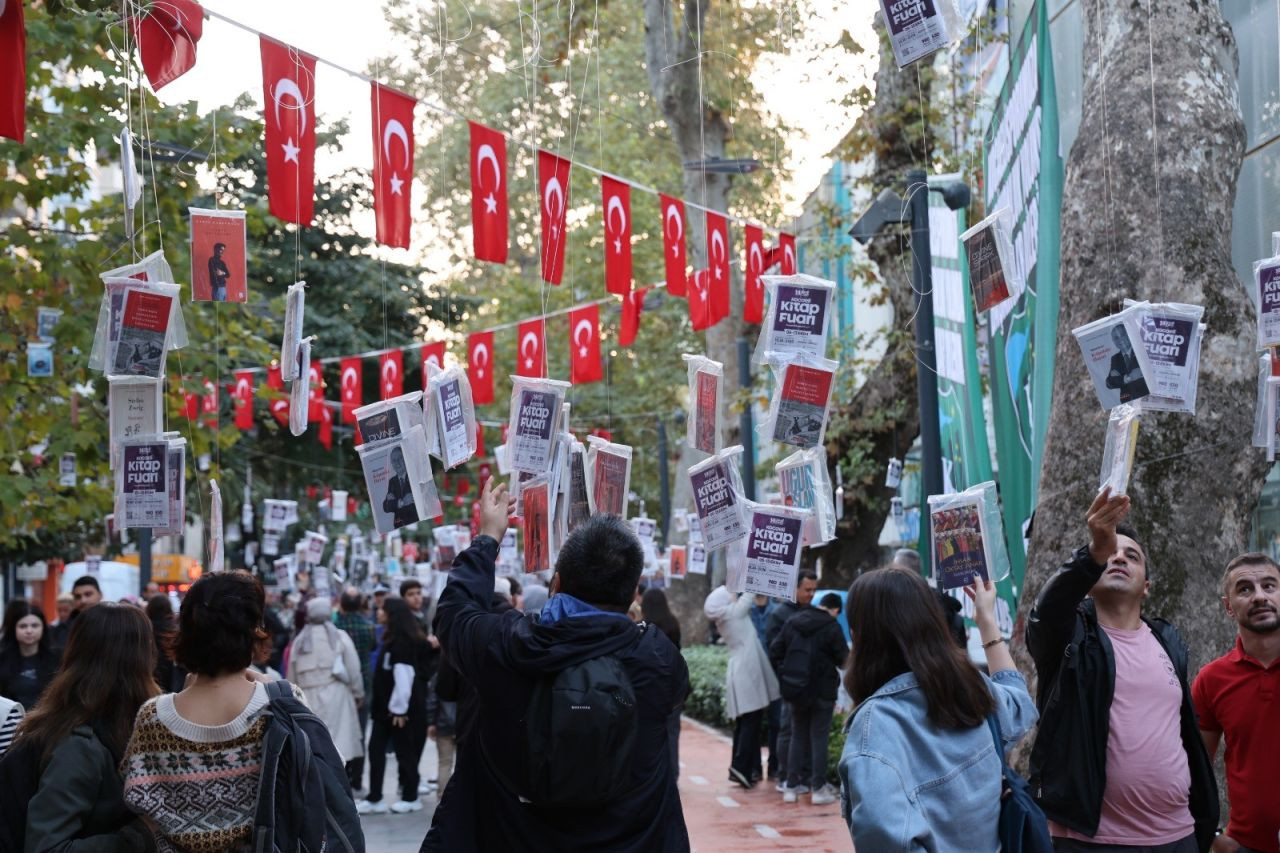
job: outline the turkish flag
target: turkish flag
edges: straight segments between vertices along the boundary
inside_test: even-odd
[[[545,363],[545,319],[541,317],[519,323],[517,330],[518,347],[516,375],[541,378],[546,376]]]
[[[743,318],[744,322],[750,324],[759,324],[763,322],[764,300],[763,286],[760,277],[766,268],[762,229],[758,226],[746,225],[744,230],[746,249],[745,278],[745,292]]]
[[[683,297],[687,295],[686,279],[685,218],[684,204],[681,200],[660,194],[660,209],[662,213],[664,253],[667,289],[672,296]]]
[[[374,200],[377,243],[402,248],[409,248],[412,218],[411,193],[414,153],[413,117],[416,99],[402,93],[385,87],[375,82],[371,84],[371,97],[374,155]]]
[[[322,405],[319,420],[320,424],[318,432],[318,441],[328,450],[332,450],[332,434],[333,418],[331,408],[327,405]]]
[[[235,413],[235,426],[241,430],[250,430],[254,425],[253,412],[254,380],[252,371],[238,371],[234,373],[235,379],[234,393],[233,397]]]
[[[625,182],[608,177],[602,177],[605,249],[606,284],[608,292],[624,296],[630,293],[632,285],[632,257],[631,238],[632,228],[630,210],[630,186]]]
[[[269,410],[281,426],[287,426],[289,422],[289,397],[284,391],[284,385],[279,366],[268,367],[267,386],[277,392],[269,403]]]
[[[135,36],[138,41],[143,68],[155,92],[184,74],[194,66],[197,56],[197,44],[203,33],[203,10],[195,0],[153,0],[144,16],[134,19]]]
[[[710,275],[708,270],[696,270],[689,278],[688,306],[691,323],[694,331],[702,331],[714,324],[711,300]]]
[[[645,297],[651,288],[646,287],[636,289],[626,296],[623,301],[619,341],[621,346],[629,347],[634,343],[639,328]]]
[[[315,58],[263,36],[260,43],[263,72],[267,178],[271,214],[285,221],[308,226],[313,221],[314,205],[315,111]]]
[[[437,368],[443,370],[445,358],[446,346],[444,340],[423,345],[420,350],[422,366],[422,389],[426,391],[429,378],[428,373],[428,364],[434,363]]]
[[[472,205],[473,246],[477,260],[505,264],[508,253],[508,206],[506,180],[506,150],[504,134],[480,124],[469,121]]]
[[[340,380],[341,418],[342,423],[356,424],[354,410],[363,404],[362,395],[362,381],[363,377],[361,360],[357,357],[341,359],[340,366]]]
[[[195,392],[182,389],[181,392],[183,396],[183,416],[189,421],[194,421],[198,418],[200,406],[199,395]],[[172,377],[172,384],[180,386],[186,383],[178,377]]]
[[[403,394],[403,354],[401,350],[392,350],[382,355],[380,359],[380,383],[381,399],[386,400]]]
[[[468,338],[468,375],[472,390],[473,403],[478,405],[492,403],[494,399],[493,352],[494,332],[472,333]]]
[[[216,431],[218,427],[218,420],[219,398],[217,385],[206,378],[203,383],[205,392],[201,399],[202,422],[211,427]]]
[[[713,325],[729,315],[730,307],[730,257],[727,220],[723,214],[706,212],[706,243],[708,251],[710,282],[710,301],[712,312],[711,321]]]
[[[566,220],[570,174],[570,161],[546,151],[538,150],[538,173],[541,216],[541,272],[543,281],[556,285],[560,285],[563,273],[566,247]]]
[[[23,0],[0,0],[0,135],[22,142],[25,134],[26,67],[25,54],[25,28],[23,10]]]
[[[574,385],[601,381],[603,377],[600,342],[599,315],[599,306],[595,302],[569,312],[571,365],[570,380]]]
[[[779,237],[779,250],[781,254],[780,274],[785,275],[794,275],[798,272],[795,240],[795,236],[791,234],[780,232]]]
[[[308,390],[308,421],[315,421],[320,419],[322,409],[328,408],[325,405],[323,369],[319,359],[312,358],[309,365]]]
[[[476,451],[475,456],[478,458],[483,458],[486,452],[484,436],[484,426],[478,419],[476,422]]]

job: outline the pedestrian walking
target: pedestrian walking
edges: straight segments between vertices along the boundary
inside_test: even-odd
[[[778,739],[783,701],[779,698],[770,703],[765,715],[765,740],[768,750],[768,760],[765,777],[770,781],[777,781],[779,777]],[[768,621],[777,605],[775,599],[762,595],[755,595],[749,613],[759,641],[767,653],[768,649],[766,637]]]
[[[336,626],[350,637],[359,658],[364,700],[357,704],[358,725],[362,740],[367,727],[372,693],[372,656],[376,645],[373,625],[364,613],[365,605],[364,597],[356,587],[347,586],[339,599],[339,612],[335,620]],[[346,763],[349,781],[354,791],[362,788],[365,761],[362,749],[361,754]]]
[[[0,694],[20,704],[28,713],[36,708],[41,695],[53,678],[59,667],[59,653],[52,647],[50,631],[41,608],[24,599],[15,598],[6,605],[0,649]]]
[[[828,742],[839,682],[838,670],[844,667],[849,650],[837,619],[843,603],[835,593],[827,593],[816,607],[805,608],[786,622],[770,649],[770,659],[777,673],[782,699],[791,704],[790,768],[782,801],[796,803],[801,786],[810,788],[812,805],[834,803],[839,792],[827,782]],[[810,776],[802,777],[799,769],[802,765],[812,767]]]
[[[1033,794],[1049,820],[1057,851],[1139,848],[1157,853],[1191,853],[1209,849],[1217,829],[1219,811],[1216,781],[1196,720],[1187,679],[1189,651],[1177,630],[1165,620],[1145,618],[1142,609],[1154,572],[1136,531],[1122,524],[1130,509],[1130,498],[1103,490],[1088,508],[1086,522],[1090,539],[1044,584],[1027,621],[1026,643],[1038,671],[1040,722],[1031,755],[1029,780]]]
[[[1260,853],[1280,853],[1280,810],[1277,806],[1273,788],[1276,770],[1280,765],[1280,706],[1274,699],[1280,692],[1280,566],[1264,553],[1246,553],[1227,563],[1222,582],[1223,603],[1227,614],[1237,622],[1238,634],[1232,650],[1199,670],[1191,690],[1201,735],[1211,760],[1224,742],[1229,822],[1225,833],[1213,841],[1214,852],[1253,851]]]
[[[457,673],[447,662],[442,660],[434,675],[428,683],[428,700],[427,711],[428,737],[436,742],[437,762],[437,784],[440,798],[444,797],[444,792],[452,775],[454,766],[457,729],[457,700],[444,697],[457,695]]]
[[[646,589],[641,598],[641,608],[644,621],[655,626],[669,638],[677,649],[682,649],[680,624],[670,609],[665,593],[659,589]],[[670,751],[672,772],[678,779],[679,771],[679,741],[682,713],[684,704],[682,701],[672,712],[668,720],[668,743]]]
[[[400,597],[387,597],[379,611],[379,620],[384,630],[374,674],[371,710],[371,731],[368,749],[370,777],[367,797],[356,805],[360,814],[408,813],[421,810],[418,767],[419,751],[417,733],[420,729],[426,735],[426,673],[429,651],[426,636],[408,604]],[[399,799],[389,806],[382,799],[388,741],[392,744],[397,762]]]
[[[11,744],[17,728],[25,713],[23,706],[19,703],[0,695],[0,757],[1,759]]]
[[[423,851],[533,851],[606,850],[624,853],[689,850],[689,843],[667,743],[667,720],[688,692],[687,666],[675,646],[657,627],[636,625],[627,616],[644,563],[641,545],[627,524],[616,516],[594,515],[569,536],[560,549],[550,587],[551,596],[538,619],[514,609],[496,613],[492,605],[496,559],[509,514],[506,486],[489,479],[480,496],[480,533],[455,561],[438,606],[437,627],[447,659],[475,688],[474,722],[459,743],[457,766],[423,846]]]
[[[103,598],[100,585],[97,579],[91,575],[84,575],[75,580],[72,587],[73,607],[73,619],[84,612],[102,602]]]
[[[872,851],[926,850],[995,853],[1001,849],[998,834],[1003,776],[1002,756],[1035,724],[1036,712],[1023,677],[1015,667],[995,620],[995,584],[977,580],[967,588],[983,638],[990,678],[980,672],[951,638],[937,596],[918,574],[892,567],[860,575],[849,590],[847,612],[853,647],[844,682],[857,707],[849,722],[839,768],[843,789],[843,813],[856,849]],[[997,747],[988,717],[997,719],[1003,742]]]
[[[749,614],[753,598],[731,593],[722,585],[710,593],[704,603],[704,614],[713,620],[729,651],[725,693],[725,714],[735,722],[729,779],[745,788],[752,788],[762,777],[760,742],[763,719],[770,703],[779,697],[778,684],[766,652],[759,642]]]
[[[155,680],[162,692],[178,692],[184,687],[186,672],[182,667],[175,665],[173,658],[173,646],[176,639],[177,627],[171,603],[167,595],[158,594],[147,599],[146,613],[151,624],[156,650]]]
[[[39,853],[43,851],[80,850],[140,851],[153,849],[149,830],[125,803],[118,769],[138,708],[158,691],[153,681],[154,647],[149,623],[141,609],[129,605],[106,603],[80,613],[70,630],[62,666],[37,706],[20,724],[14,743],[0,764],[0,848]]]
[[[400,583],[400,596],[409,606],[427,641],[427,646],[419,666],[420,676],[423,680],[423,688],[419,691],[420,707],[414,708],[413,718],[423,723],[411,730],[414,740],[414,767],[420,764],[427,738],[426,715],[427,692],[425,685],[435,673],[439,656],[438,651],[439,643],[432,631],[430,617],[430,601],[426,598],[422,583],[417,578],[409,578]],[[418,788],[418,794],[425,794],[435,790],[435,785],[420,778]]]
[[[778,600],[765,620],[766,624],[762,647],[766,653],[788,620],[806,608],[810,607],[818,585],[817,574],[810,569],[801,569],[798,573],[794,601]],[[785,795],[788,790],[787,780],[790,774],[790,754],[792,715],[789,703],[779,697],[776,701],[777,709],[776,761],[771,747],[770,764],[775,766],[779,781],[775,789]],[[795,768],[803,779],[810,778],[813,769],[800,758],[801,763]],[[809,785],[803,784],[793,791],[796,795],[810,793]]]
[[[286,679],[302,689],[309,707],[325,724],[344,763],[363,755],[363,734],[357,714],[357,704],[363,700],[364,690],[358,655],[350,637],[333,624],[329,599],[318,596],[307,603],[307,625],[293,642]]]
[[[269,654],[271,636],[264,627],[265,596],[260,582],[246,572],[207,573],[189,588],[180,608],[175,660],[192,674],[187,687],[178,694],[163,694],[141,705],[122,765],[125,801],[147,820],[164,850],[237,850],[264,843],[280,850],[363,850],[363,837],[341,761],[325,727],[303,705],[301,689],[286,682],[267,682],[249,666],[258,650]]]

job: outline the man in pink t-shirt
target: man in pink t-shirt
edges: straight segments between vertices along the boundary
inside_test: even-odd
[[[1187,683],[1188,648],[1170,623],[1142,616],[1142,604],[1150,589],[1151,568],[1136,532],[1121,523],[1131,507],[1128,496],[1112,497],[1106,489],[1091,504],[1086,518],[1091,541],[1046,582],[1028,619],[1026,642],[1038,669],[1040,722],[1031,758],[1029,779],[1034,796],[1049,819],[1056,851],[1150,851],[1154,853],[1194,853],[1208,849],[1218,825],[1217,785],[1198,729]]]

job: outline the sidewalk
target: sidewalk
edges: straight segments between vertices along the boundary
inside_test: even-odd
[[[773,783],[764,781],[749,791],[727,780],[731,743],[730,738],[685,717],[682,722],[680,749],[681,770],[679,784],[684,814],[694,853],[753,850],[800,850],[846,853],[853,850],[848,830],[841,817],[839,801],[826,806],[811,806],[806,795],[794,804],[784,804]]]

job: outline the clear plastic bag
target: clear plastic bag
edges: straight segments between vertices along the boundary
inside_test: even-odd
[[[108,394],[110,463],[113,470],[118,463],[121,442],[138,436],[159,434],[162,430],[163,405],[162,380],[145,377],[108,377]]]
[[[633,449],[629,446],[613,443],[597,436],[588,436],[588,447],[586,463],[588,474],[588,494],[592,514],[611,514],[626,520]]]
[[[180,286],[167,282],[147,282],[126,278],[107,278],[103,305],[107,308],[105,323],[100,310],[99,326],[91,354],[91,368],[97,355],[100,368],[107,376],[146,375],[156,378],[163,376],[166,351],[174,348],[175,329],[182,315],[179,302]],[[155,301],[157,296],[169,300],[168,318],[158,329],[154,314],[147,311],[147,307],[129,325],[124,322],[130,312],[129,305],[134,302]],[[123,338],[126,348],[120,349]]]
[[[775,465],[784,505],[810,510],[812,514],[803,543],[805,547],[823,544],[834,539],[836,522],[833,491],[826,463],[826,450],[822,447],[798,450]]]
[[[802,274],[785,276],[765,275],[760,277],[768,299],[768,308],[751,362],[756,366],[768,360],[770,352],[781,356],[793,354],[824,358],[835,286],[833,282]]]
[[[520,498],[524,553],[523,567],[526,574],[549,570],[552,564],[551,549],[551,535],[552,497],[548,478],[545,473],[533,477],[524,483]]]
[[[301,436],[306,432],[309,422],[310,374],[310,352],[313,336],[301,339],[297,348],[296,365],[297,373],[290,386],[290,431],[295,436]]]
[[[1144,349],[1153,371],[1149,377],[1150,395],[1141,401],[1144,410],[1194,413],[1198,380],[1200,348],[1205,326],[1200,322],[1204,312],[1201,306],[1179,303],[1141,303],[1126,299],[1125,307],[1138,309],[1138,325]]]
[[[1148,303],[1134,303],[1117,314],[1099,319],[1073,329],[1073,334],[1081,350],[1101,406],[1106,412],[1121,403],[1131,402],[1149,396],[1154,372],[1142,341],[1140,319],[1149,306]]]
[[[1120,404],[1111,411],[1106,429],[1100,477],[1100,489],[1110,487],[1112,496],[1121,496],[1126,494],[1134,462],[1140,415],[1138,407],[1128,404]]]
[[[135,263],[99,273],[104,285],[104,295],[100,305],[98,320],[88,366],[94,370],[103,371],[108,362],[109,344],[113,342],[119,327],[118,321],[120,308],[119,295],[125,285],[144,283],[174,283],[173,273],[160,250]],[[189,341],[181,306],[175,301],[170,324],[170,349],[181,349],[188,345]],[[109,282],[114,279],[120,282],[114,287],[118,298],[114,305],[116,322],[112,322],[112,288]]]
[[[957,494],[928,496],[927,503],[929,508],[933,571],[939,588],[949,589],[967,585],[975,575],[991,581],[1004,580],[1010,573],[1010,563],[1004,537],[996,486],[993,481],[986,481]]]
[[[376,529],[379,533],[386,534],[402,527],[439,516],[442,508],[434,484],[422,426],[416,423],[400,434],[380,441],[364,443],[357,448],[364,472]]]
[[[1277,418],[1280,414],[1280,377],[1270,376],[1266,379],[1267,421],[1265,427],[1267,435],[1266,444],[1266,459],[1269,463],[1275,460],[1277,437]]]
[[[722,364],[701,355],[683,354],[682,358],[686,363],[688,371],[689,415],[687,419],[687,443],[690,448],[709,454],[717,453],[722,448],[723,440],[720,422],[720,411],[724,390],[724,368]]]
[[[168,528],[170,524],[170,506],[168,490],[168,441],[160,434],[150,434],[122,440],[120,446],[120,460],[115,469],[114,508],[116,529],[140,528]]]
[[[734,445],[689,468],[688,472],[699,527],[708,551],[718,550],[746,538],[747,530],[744,512],[745,500],[740,471],[742,445]]]
[[[353,412],[361,439],[365,442],[374,442],[384,440],[401,434],[409,428],[416,425],[425,428],[421,391],[414,391],[410,393],[357,407]]]
[[[928,56],[952,43],[959,41],[966,33],[965,21],[953,0],[934,0],[930,3],[913,0],[881,0],[883,17],[893,49],[897,66],[901,68]]]
[[[750,595],[762,595],[794,602],[796,581],[803,545],[803,531],[812,513],[805,509],[760,504],[745,500],[747,535],[738,547],[730,551],[726,564],[733,570],[727,574],[739,575],[735,564],[740,564],[740,580],[735,576],[733,585],[726,579],[726,585],[730,590]]]
[[[536,474],[549,472],[555,454],[561,409],[569,382],[539,378],[512,376],[513,386],[511,399],[507,442],[509,467],[512,471]]]
[[[210,509],[209,551],[209,570],[214,572],[224,570],[224,533],[222,500],[220,489],[215,479],[210,479],[211,494]]]
[[[1254,296],[1258,334],[1258,349],[1264,349],[1280,345],[1280,255],[1258,261],[1253,264],[1254,286]]]
[[[1262,448],[1267,447],[1267,414],[1268,410],[1267,395],[1267,380],[1272,376],[1271,359],[1270,353],[1263,353],[1258,357],[1255,414],[1252,437],[1252,446]]]
[[[170,505],[169,524],[165,527],[153,529],[153,534],[157,536],[164,535],[180,535],[184,532],[185,512],[185,482],[186,440],[175,432],[166,432],[162,435],[168,443],[167,491]]]
[[[439,451],[437,455],[446,470],[454,468],[470,459],[476,452],[476,421],[470,384],[462,367],[455,366],[433,373],[428,382],[428,405],[431,413],[429,421],[434,423]]]
[[[280,358],[281,379],[286,381],[297,378],[298,367],[296,354],[301,343],[305,304],[305,282],[299,281],[288,288],[286,296],[284,330],[281,347]]]
[[[757,430],[758,438],[764,441],[772,440],[804,449],[822,445],[830,409],[830,402],[839,363],[829,359],[804,356],[780,356],[770,353],[768,361],[774,373],[775,385],[767,417]]]
[[[1015,257],[1010,236],[1011,218],[1008,208],[1001,208],[961,234],[976,313],[981,313],[1020,295],[1024,288],[1023,277],[1016,268],[1014,261]]]

